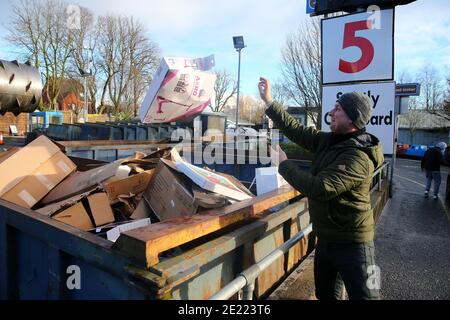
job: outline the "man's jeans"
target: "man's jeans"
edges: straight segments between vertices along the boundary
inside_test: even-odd
[[[380,286],[380,273],[378,268],[375,264],[374,253],[374,245],[373,241],[365,243],[334,243],[319,239],[315,250],[314,273],[315,278],[316,296],[319,300],[332,300],[341,299],[344,285],[350,300],[374,300],[380,298],[379,292]]]
[[[426,184],[426,191],[429,191],[431,187],[432,180],[434,180],[434,195],[438,196],[441,179],[441,172],[439,171],[427,171],[426,174],[427,181]]]

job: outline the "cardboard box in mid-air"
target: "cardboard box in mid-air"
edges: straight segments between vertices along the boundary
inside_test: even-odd
[[[147,123],[163,123],[188,120],[200,113],[211,103],[211,98],[214,92],[215,74],[206,71],[211,69],[215,63],[213,55],[207,57],[198,59],[175,57],[166,57],[162,59],[159,67],[153,78],[152,82],[140,108],[139,116],[142,122]]]

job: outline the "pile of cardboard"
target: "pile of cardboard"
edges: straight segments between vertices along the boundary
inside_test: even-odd
[[[188,217],[205,210],[222,207],[233,202],[252,198],[253,194],[235,178],[226,174],[218,173],[203,169],[188,163],[182,159],[175,148],[171,150],[171,160],[160,158],[158,165],[154,171],[152,178],[144,194],[144,198],[160,221],[162,221],[181,216]]]
[[[67,157],[57,145],[43,135],[22,148],[12,148],[0,154],[0,198],[37,212],[74,227],[103,236],[112,241],[116,240],[121,232],[178,217],[188,217],[209,209],[222,207],[233,202],[253,198],[252,194],[234,177],[209,171],[192,165],[183,160],[175,149],[167,148],[148,154],[138,152],[132,157],[100,165],[96,163],[91,170],[85,158],[82,165],[77,166],[75,159]]]

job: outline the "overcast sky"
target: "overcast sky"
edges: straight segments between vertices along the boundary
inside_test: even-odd
[[[243,35],[247,47],[242,52],[241,77],[241,93],[257,95],[256,85],[261,74],[274,80],[280,77],[279,69],[280,63],[280,50],[288,34],[294,32],[303,20],[310,19],[305,10],[305,0],[148,0],[83,0],[73,1],[69,0],[68,4],[77,4],[88,8],[98,15],[108,13],[134,16],[145,24],[152,39],[158,43],[164,56],[176,56],[199,57],[215,54],[217,68],[226,70],[237,78],[237,68],[238,56],[233,47],[232,36]],[[450,0],[419,0],[408,5],[397,7],[395,19],[395,73],[400,74],[404,69],[413,75],[425,62],[431,62],[445,76],[450,77]],[[15,0],[0,0],[0,20],[2,24],[0,28],[0,59],[14,59],[11,49],[3,39],[6,33],[5,26],[11,13],[11,5]]]

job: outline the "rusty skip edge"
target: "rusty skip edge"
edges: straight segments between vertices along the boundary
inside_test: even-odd
[[[132,257],[141,263],[144,262],[146,267],[148,268],[158,263],[158,255],[163,252],[218,230],[246,218],[260,214],[274,206],[294,198],[301,194],[291,187],[285,187],[254,198],[240,202],[218,209],[212,210],[187,218],[183,217],[173,219],[122,233],[119,238],[112,247]]]
[[[131,145],[139,145],[143,146],[148,147],[162,148],[175,145],[176,144],[170,143],[166,144],[163,140],[155,140],[151,141],[145,140],[143,141],[135,140],[79,140],[73,141],[57,141],[56,143],[62,147],[71,148],[83,148],[87,147],[110,146],[118,146],[116,147]]]
[[[187,218],[177,218],[122,233],[119,238],[112,247],[130,256],[135,259],[140,263],[144,262],[146,267],[148,268],[158,263],[158,255],[163,252],[218,230],[246,218],[260,214],[274,206],[294,198],[301,194],[291,187],[285,187],[254,198],[240,202],[218,209],[212,210]]]
[[[153,287],[154,293],[161,298],[171,295],[172,290],[179,285],[187,282],[201,273],[201,269],[220,262],[222,257],[244,245],[250,248],[251,253],[242,263],[242,270],[261,259],[254,256],[257,243],[263,244],[265,237],[279,234],[279,228],[288,222],[289,226],[296,226],[289,234],[285,235],[285,239],[279,238],[279,245],[288,240],[297,233],[297,230],[302,230],[309,225],[308,201],[304,198],[281,210],[270,214],[262,218],[219,237],[172,258],[166,260],[149,268],[149,271],[133,269],[129,271],[132,275]],[[307,240],[303,239],[302,243],[297,244],[299,252],[293,251],[294,247],[287,254],[292,266],[287,265],[286,273],[307,254]],[[258,277],[260,284],[266,283],[269,288],[285,274],[284,267],[280,266],[279,275],[275,278],[267,275],[271,268],[264,272]],[[221,279],[209,280],[216,281],[219,289],[224,285]]]

